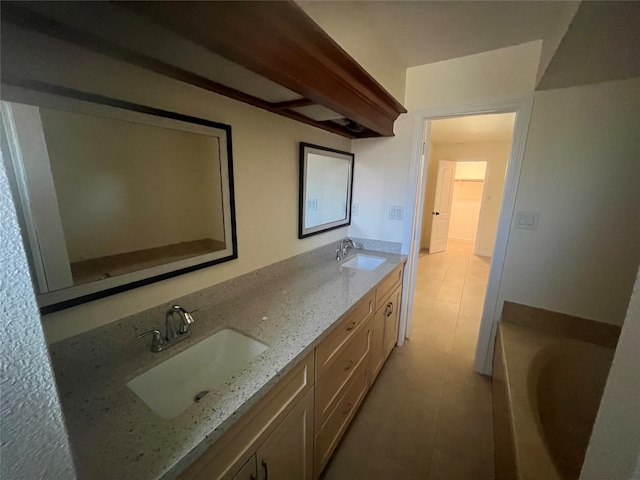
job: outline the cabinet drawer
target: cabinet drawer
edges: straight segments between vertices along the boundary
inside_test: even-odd
[[[384,341],[384,345],[383,349],[384,355],[383,354],[385,360],[396,345],[398,338],[398,332],[402,292],[402,286],[398,286],[390,297],[386,307],[384,308],[385,314]]]
[[[404,264],[401,264],[392,272],[380,282],[376,288],[376,303],[375,310],[377,311],[380,307],[384,305],[389,294],[394,290],[396,286],[402,282]]]
[[[314,450],[314,477],[318,478],[332,454],[365,395],[368,388],[369,369],[367,364],[363,363],[358,369],[344,395],[340,400],[324,425],[316,434]]]
[[[351,310],[332,332],[320,343],[316,349],[316,379],[320,378],[341,352],[342,347],[354,336],[371,316],[373,312],[374,292],[370,292],[354,307]]]
[[[371,341],[371,322],[368,320],[367,324],[343,350],[322,377],[316,382],[315,425],[319,428],[322,426],[343,394],[348,382],[354,375],[358,371],[358,367],[364,362],[369,362],[369,356]]]
[[[179,476],[179,480],[221,480],[231,479],[253,454],[257,446],[274,431],[281,419],[285,417],[298,401],[313,387],[314,369],[313,355],[309,355],[288,373],[232,427]]]

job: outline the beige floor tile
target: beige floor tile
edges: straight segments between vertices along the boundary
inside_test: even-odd
[[[419,295],[416,292],[413,303],[414,303],[414,308],[417,307],[428,310],[432,308],[435,302],[437,298],[429,296],[423,294]]]
[[[411,334],[411,338],[414,343],[420,346],[446,353],[450,353],[453,347],[456,325],[455,321],[443,319],[436,319],[432,318],[427,321],[425,328],[419,329]]]
[[[461,321],[459,317],[456,327],[454,339],[454,350],[457,352],[462,352],[466,350],[470,352],[475,352],[477,342],[479,325],[474,322]]]
[[[491,400],[491,379],[478,373],[473,369],[474,357],[474,351],[458,351],[454,349],[447,367],[446,385],[451,385],[465,392],[472,397],[483,398],[486,402]]]
[[[465,273],[456,273],[454,270],[452,273],[451,268],[445,276],[442,283],[446,285],[461,287],[465,285],[466,275]]]
[[[461,300],[463,292],[463,286],[455,286],[451,285],[443,284],[440,289],[436,298],[438,300],[453,303],[459,304]]]
[[[473,286],[465,284],[464,288],[462,293],[461,300],[466,302],[471,303],[483,304],[486,294],[486,288],[484,287]]]
[[[479,460],[474,458],[462,457],[458,455],[445,453],[436,448],[433,452],[430,465],[428,480],[494,480],[494,472],[493,463],[489,463],[482,459]]]
[[[429,285],[421,285],[417,287],[414,294],[414,298],[436,299],[442,285],[441,280],[437,283],[433,283]]]
[[[442,398],[446,381],[446,368],[449,358],[446,352],[426,346],[425,344],[414,338],[412,333],[412,338],[408,339],[401,348],[396,348],[380,373],[376,384],[381,381],[385,389],[391,389],[401,393],[408,385],[412,389],[435,398]],[[376,399],[379,395],[372,391],[371,396]]]
[[[374,458],[365,451],[354,456],[354,452],[343,448],[344,441],[339,447],[324,472],[320,478],[326,480],[396,480],[400,479],[407,480],[425,480],[426,475],[421,472],[412,471],[410,467],[405,466],[386,458]]]
[[[441,300],[436,300],[433,305],[432,308],[431,318],[441,319],[445,319],[455,321],[458,315],[460,307],[458,303]]]
[[[446,454],[462,459],[471,464],[484,464],[493,466],[493,436],[491,390],[489,384],[484,395],[482,389],[472,390],[447,383],[440,413],[435,441],[435,448]]]
[[[482,301],[463,298],[459,306],[459,314],[465,316],[474,316],[481,317],[484,305],[484,299],[480,300]]]

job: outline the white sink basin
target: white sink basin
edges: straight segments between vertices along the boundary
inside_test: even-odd
[[[346,262],[341,265],[343,267],[360,270],[373,271],[386,261],[386,258],[367,255],[362,254],[358,254],[353,258]]]
[[[128,387],[154,411],[165,418],[173,418],[186,410],[194,404],[196,396],[224,384],[229,378],[243,369],[269,347],[264,344],[230,329],[224,329],[140,375],[127,383]]]

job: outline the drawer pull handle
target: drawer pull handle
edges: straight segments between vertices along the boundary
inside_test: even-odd
[[[349,361],[345,367],[344,370],[347,371],[351,369],[354,364],[354,360],[349,360]]]
[[[351,411],[353,406],[353,402],[349,402],[346,406],[346,408],[342,413],[342,415],[346,415]]]
[[[265,475],[264,479],[267,480],[268,480],[268,467],[266,461],[263,459],[261,462],[264,469]]]
[[[346,331],[352,331],[355,327],[357,323],[356,321],[352,321],[346,329]]]
[[[391,302],[387,304],[386,311],[386,316],[390,316],[393,312],[393,303]]]

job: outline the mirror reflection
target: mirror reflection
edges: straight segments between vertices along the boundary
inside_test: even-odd
[[[40,109],[42,123],[69,261],[73,285],[111,277],[224,249],[225,245],[222,209],[219,146],[217,137],[92,116],[46,109]]]
[[[351,190],[353,178],[354,154],[309,144],[301,144],[301,181],[300,190],[301,194],[299,238],[305,237],[350,224],[351,202]]]
[[[3,157],[9,158],[14,175],[13,190],[19,201],[26,241],[42,307],[81,297],[142,280],[146,283],[159,275],[167,276],[236,257],[233,230],[232,192],[227,144],[227,126],[205,121],[208,125],[187,122],[159,115],[159,111],[148,109],[152,114],[124,110],[101,104],[88,105],[84,102],[36,94],[36,105],[14,101],[2,101]]]

